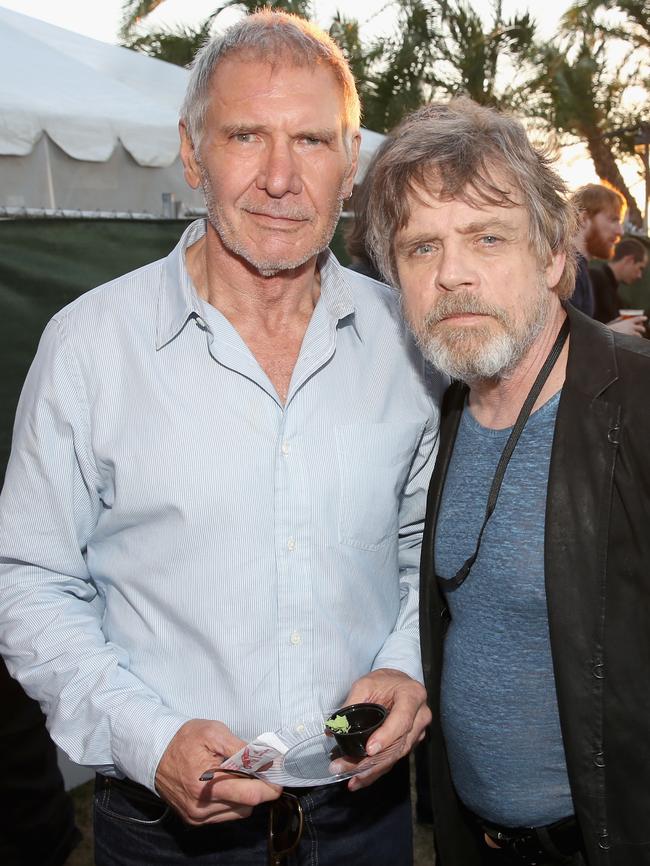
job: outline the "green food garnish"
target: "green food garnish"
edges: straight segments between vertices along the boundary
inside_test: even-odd
[[[335,733],[340,733],[347,734],[350,730],[350,725],[346,716],[337,715],[332,719],[330,719],[325,722],[325,726]]]

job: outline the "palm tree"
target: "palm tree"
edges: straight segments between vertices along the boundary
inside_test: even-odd
[[[120,30],[120,36],[123,41],[129,40],[133,33],[135,26],[144,18],[156,9],[165,0],[124,0],[122,7],[122,20]]]
[[[629,218],[634,225],[642,225],[642,219],[638,206],[619,170],[614,150],[616,141],[609,133],[616,128],[626,128],[632,120],[621,109],[621,96],[628,85],[619,67],[619,74],[607,75],[603,43],[592,44],[585,39],[572,56],[556,45],[548,45],[541,52],[543,71],[538,80],[541,95],[537,103],[537,110],[557,132],[578,138],[585,142],[598,177],[618,190],[626,197]]]
[[[566,29],[598,29],[611,37],[618,38],[634,45],[638,48],[650,48],[650,0],[577,0],[563,16],[563,24]],[[614,11],[626,17],[623,25],[602,14]]]
[[[366,56],[368,63],[367,74],[360,88],[366,126],[381,132],[386,132],[396,125],[405,114],[419,107],[429,98],[430,91],[427,85],[427,70],[430,64],[430,13],[423,0],[397,0],[398,21],[394,34],[375,43]]]
[[[486,29],[480,17],[466,0],[393,0],[397,13],[397,25],[392,35],[367,47],[360,40],[358,22],[337,16],[330,31],[348,57],[358,82],[366,125],[379,131],[389,131],[405,114],[433,98],[465,93],[479,103],[515,108],[527,99],[526,83],[533,77],[532,62],[534,41],[534,24],[528,13],[504,19],[501,0],[494,2],[490,24]],[[509,84],[504,83],[507,68]]]
[[[587,8],[587,0],[569,10],[562,23],[561,36],[555,43],[540,48],[539,59],[540,74],[536,82],[538,93],[535,109],[558,133],[576,137],[584,141],[599,178],[621,192],[627,201],[629,220],[640,227],[642,219],[638,206],[620,172],[616,158],[625,153],[627,143],[623,131],[638,124],[637,114],[624,108],[623,97],[629,87],[638,82],[638,65],[632,68],[630,64],[635,48],[629,49],[617,66],[612,68],[608,48],[611,44],[611,35],[600,28]]]
[[[210,35],[215,18],[224,9],[230,7],[240,7],[249,13],[265,7],[275,8],[309,18],[311,10],[311,0],[227,0],[218,5],[210,16],[195,28],[185,25],[174,28],[163,28],[140,34],[136,34],[136,27],[148,15],[161,5],[164,0],[125,0],[123,7],[123,17],[120,34],[124,46],[180,66],[189,66],[198,50]]]
[[[158,59],[184,67],[189,67],[198,51],[210,36],[214,17],[211,16],[195,28],[186,25],[173,28],[156,30],[140,35],[133,35],[125,38],[123,42],[124,46]]]
[[[528,12],[508,19],[504,18],[501,0],[493,1],[491,21],[486,29],[481,18],[470,3],[460,0],[439,0],[431,4],[430,36],[431,40],[430,50],[432,62],[428,76],[428,82],[434,93],[454,95],[464,93],[480,104],[515,109],[526,100],[528,83],[532,76],[531,60],[533,56],[535,33],[535,25]],[[506,77],[511,83],[504,84]]]

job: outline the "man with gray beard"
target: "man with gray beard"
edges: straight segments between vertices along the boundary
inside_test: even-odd
[[[647,817],[650,812],[650,636],[648,602],[650,595],[650,461],[648,457],[650,349],[636,339],[612,332],[565,303],[574,285],[574,215],[563,184],[544,155],[531,146],[519,121],[464,99],[427,106],[402,123],[376,163],[367,216],[369,249],[385,276],[401,289],[403,312],[427,360],[455,379],[443,401],[439,452],[430,488],[421,566],[421,635],[425,681],[433,717],[429,745],[437,866],[493,864],[635,866],[650,863]]]
[[[94,825],[97,866],[132,866],[191,863],[195,866],[274,866],[289,857],[290,864],[411,866],[412,849],[407,755],[428,724],[418,639],[418,570],[427,490],[437,437],[439,377],[426,379],[424,363],[404,325],[394,293],[386,286],[343,269],[327,249],[345,198],[351,194],[359,150],[359,103],[349,66],[329,36],[302,19],[268,10],[248,17],[204,47],[194,66],[180,122],[185,179],[205,191],[209,219],[191,224],[169,257],[80,297],[49,323],[23,392],[0,510],[0,645],[11,671],[46,710],[51,735],[75,761],[98,769]],[[387,716],[367,742],[365,763],[339,761],[323,725],[332,711],[357,702],[381,704]],[[262,732],[286,754],[270,775],[241,777],[219,766]],[[258,771],[244,751],[243,766]]]

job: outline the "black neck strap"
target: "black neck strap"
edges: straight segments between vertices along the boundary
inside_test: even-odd
[[[489,492],[484,520],[479,533],[475,549],[471,555],[452,578],[447,579],[438,577],[440,588],[445,592],[451,592],[460,587],[467,577],[478,556],[484,532],[488,522],[495,508],[505,473],[510,460],[518,441],[529,418],[533,408],[561,352],[569,333],[569,322],[568,317],[563,324],[551,349],[531,388],[521,409],[500,457]]]

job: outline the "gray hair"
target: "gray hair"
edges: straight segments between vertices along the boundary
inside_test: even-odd
[[[382,151],[375,166],[367,216],[367,243],[370,252],[388,282],[397,285],[397,272],[394,254],[395,233],[407,225],[410,215],[408,193],[417,195],[417,188],[434,182],[437,195],[446,200],[458,198],[473,206],[487,205],[517,206],[511,191],[498,186],[494,174],[503,172],[519,193],[529,216],[529,241],[540,263],[548,264],[551,254],[566,253],[565,268],[554,291],[563,299],[568,298],[574,290],[576,263],[575,245],[576,218],[573,206],[568,202],[566,185],[552,167],[550,156],[532,146],[521,123],[513,117],[479,105],[466,97],[457,97],[446,103],[432,103],[412,113],[391,133],[389,146]]]
[[[342,90],[344,105],[344,130],[347,140],[360,127],[360,104],[353,75],[341,50],[328,34],[312,23],[293,14],[265,9],[246,17],[206,43],[196,55],[180,116],[186,127],[195,150],[198,151],[210,100],[210,86],[217,67],[222,60],[235,54],[249,54],[254,60],[275,64],[285,62],[294,66],[309,68],[321,64],[331,69]]]

